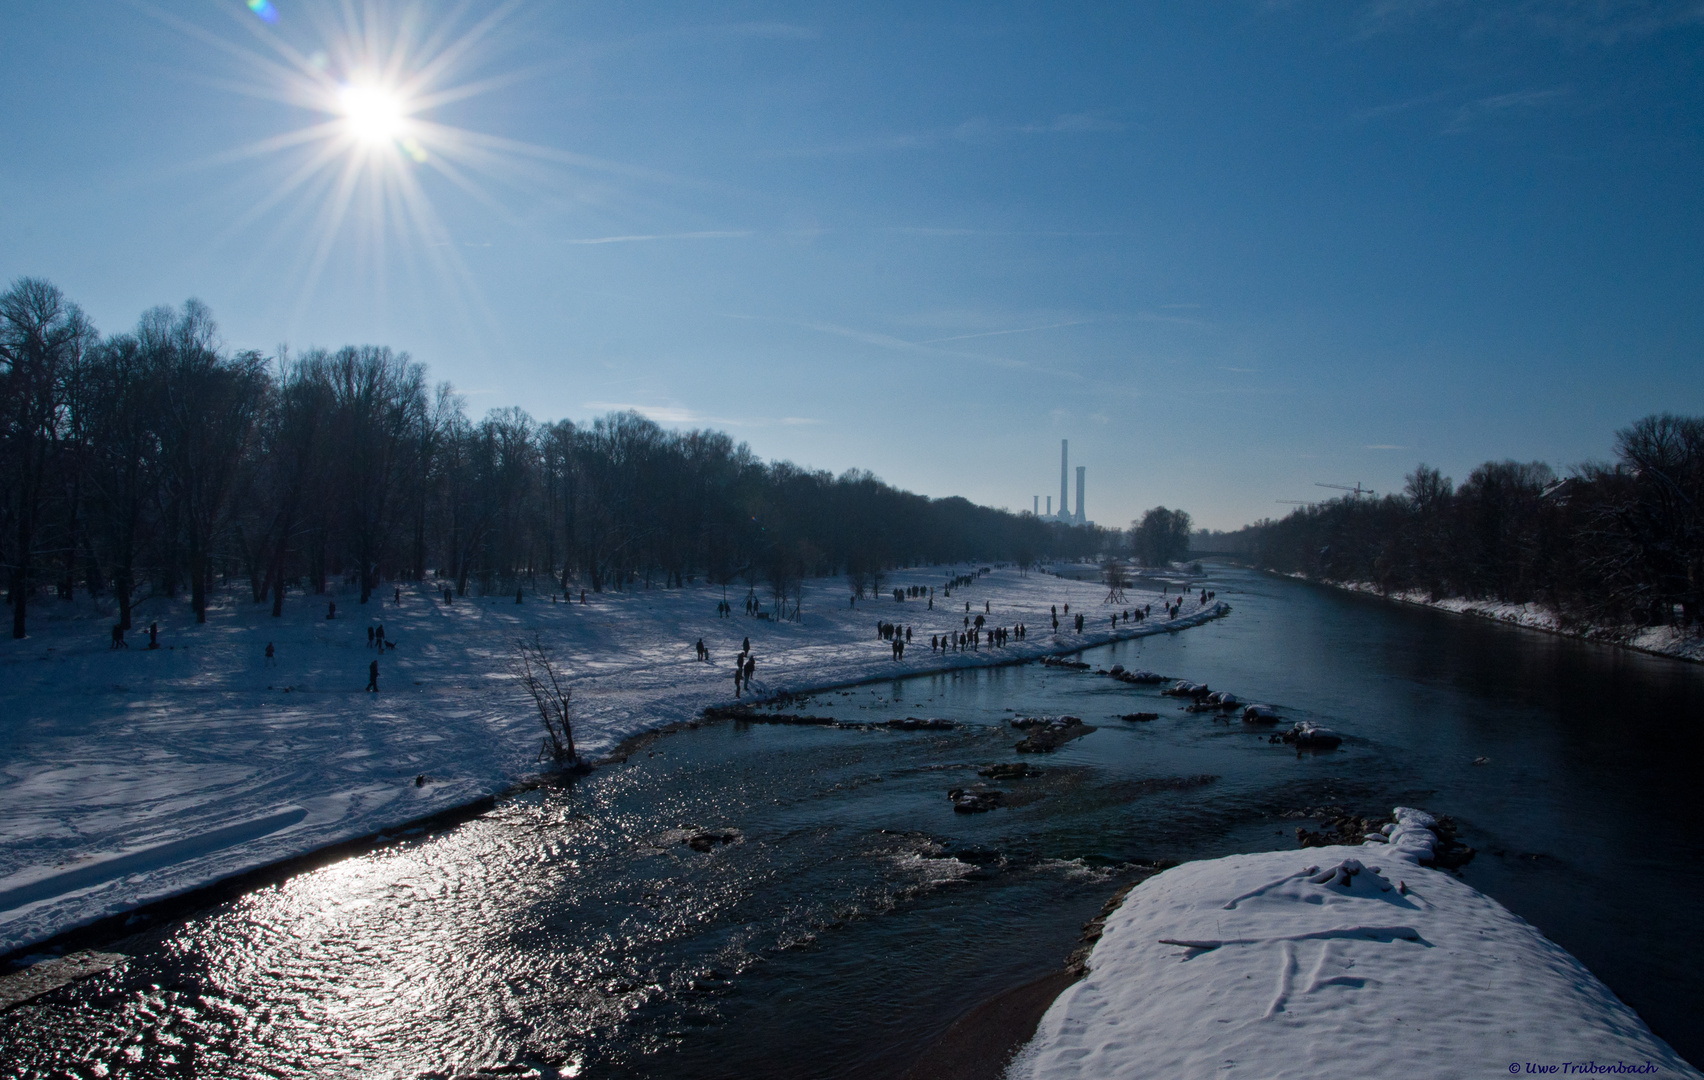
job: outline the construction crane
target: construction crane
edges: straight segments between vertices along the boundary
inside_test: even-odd
[[[1352,487],[1343,485],[1322,483],[1316,483],[1316,486],[1350,492],[1358,497],[1363,495],[1370,496],[1376,495],[1375,490],[1364,488],[1359,481]]]

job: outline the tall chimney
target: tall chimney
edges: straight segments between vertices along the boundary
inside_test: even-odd
[[[1086,467],[1078,466],[1076,470],[1076,509],[1075,520],[1077,524],[1086,524],[1084,505],[1085,475]]]
[[[1051,517],[1053,513],[1052,504],[1052,496],[1050,495],[1046,497],[1047,501],[1047,516]]]
[[[1069,508],[1067,486],[1068,462],[1068,440],[1062,438],[1061,447],[1061,484],[1059,502],[1059,512],[1061,517],[1066,516]]]
[[[1033,496],[1034,500],[1033,513],[1036,517],[1040,517],[1040,496]]]

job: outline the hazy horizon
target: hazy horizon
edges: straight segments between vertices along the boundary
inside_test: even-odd
[[[868,469],[897,487],[1022,511],[1057,491],[1059,438],[1087,471],[1087,516],[1118,527],[1156,503],[1187,509],[1202,528],[1231,529],[1357,481],[1386,492],[1422,460],[1459,480],[1483,459],[1543,459],[1558,468],[1609,456],[1615,430],[1652,411],[1704,412],[1699,356],[1704,9],[1695,4],[1238,3],[1207,8],[854,7],[723,4],[641,12],[542,5],[350,4],[281,0],[165,0],[119,4],[11,3],[0,14],[0,85],[10,129],[0,172],[0,278],[47,277],[110,334],[131,328],[146,307],[203,299],[233,349],[376,343],[407,351],[467,394],[471,412],[514,404],[545,420],[634,408],[666,425],[722,428],[763,456],[834,471]],[[340,85],[400,89],[403,111],[351,136]]]

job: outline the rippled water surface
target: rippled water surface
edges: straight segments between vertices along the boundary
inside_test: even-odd
[[[791,709],[861,722],[911,715],[961,720],[953,732],[849,730],[724,723],[666,737],[577,783],[531,791],[445,832],[393,837],[377,848],[117,943],[129,963],[0,1017],[0,1057],[27,1075],[353,1077],[447,1075],[482,1068],[537,1075],[878,1077],[900,1073],[961,1011],[989,995],[1057,968],[1108,894],[1151,862],[1295,845],[1296,812],[1334,806],[1374,814],[1405,801],[1453,815],[1481,854],[1463,874],[1572,950],[1694,1062],[1704,1058],[1694,1019],[1704,1013],[1704,940],[1693,899],[1704,885],[1704,846],[1698,834],[1704,669],[1227,570],[1213,582],[1236,612],[1201,629],[1094,650],[1085,657],[1210,682],[1349,734],[1339,751],[1298,755],[1240,724],[1183,713],[1153,690],[1035,665],[882,684],[820,695]],[[1100,730],[1036,760],[1042,776],[998,784],[1019,803],[982,815],[954,814],[945,792],[977,780],[976,767],[1017,759],[1007,718],[1035,713],[1075,713]],[[697,829],[731,837],[700,853],[682,841]],[[1151,724],[1114,719],[1137,709],[1163,714]]]

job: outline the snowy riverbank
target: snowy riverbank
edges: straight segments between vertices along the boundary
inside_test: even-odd
[[[1643,627],[1580,627],[1566,623],[1555,610],[1536,603],[1514,603],[1491,600],[1474,600],[1458,597],[1433,598],[1424,590],[1384,592],[1373,582],[1334,581],[1310,578],[1299,574],[1288,574],[1283,576],[1343,590],[1494,621],[1529,629],[1629,648],[1666,657],[1704,663],[1704,635],[1687,633],[1677,626]]]
[[[217,879],[474,801],[531,774],[541,734],[537,717],[504,666],[516,639],[537,632],[572,680],[579,749],[595,759],[634,733],[695,718],[705,706],[733,701],[732,660],[745,636],[753,642],[758,696],[1024,659],[1197,624],[1223,610],[1189,600],[1177,621],[1165,622],[1157,582],[1130,589],[1120,611],[1151,603],[1155,618],[1111,629],[1105,585],[1002,568],[944,598],[938,587],[962,568],[896,571],[884,587],[937,586],[936,605],[884,596],[849,607],[847,586],[838,579],[807,582],[803,622],[772,622],[739,615],[743,593],[730,590],[735,616],[715,616],[722,589],[705,586],[589,595],[587,603],[551,603],[549,596],[464,598],[447,607],[433,588],[403,588],[399,605],[388,588],[363,607],[352,593],[334,594],[338,618],[327,620],[327,598],[290,597],[281,620],[233,590],[217,597],[205,625],[194,625],[186,603],[151,600],[138,607],[137,627],[159,621],[161,649],[148,651],[146,633],[132,632],[128,651],[108,648],[109,617],[56,617],[52,602],[34,609],[31,637],[0,645],[0,953]],[[929,636],[962,627],[966,601],[994,627],[1027,623],[1028,637],[997,649],[932,654]],[[364,693],[368,668],[367,628],[378,622],[399,645],[380,659],[379,694]],[[911,626],[914,637],[900,662],[875,632],[879,620]],[[1050,605],[1087,615],[1086,632],[1051,631]],[[702,637],[713,662],[696,662],[692,644]],[[263,657],[268,641],[276,647],[275,667]]]
[[[1227,1075],[1325,1080],[1374,1076],[1479,1077],[1533,1073],[1701,1077],[1579,961],[1493,900],[1448,874],[1419,865],[1434,843],[1427,814],[1398,808],[1388,842],[1233,856],[1181,865],[1140,883],[1109,918],[1089,960],[1090,974],[1060,994],[1006,1074],[1010,1080]]]

